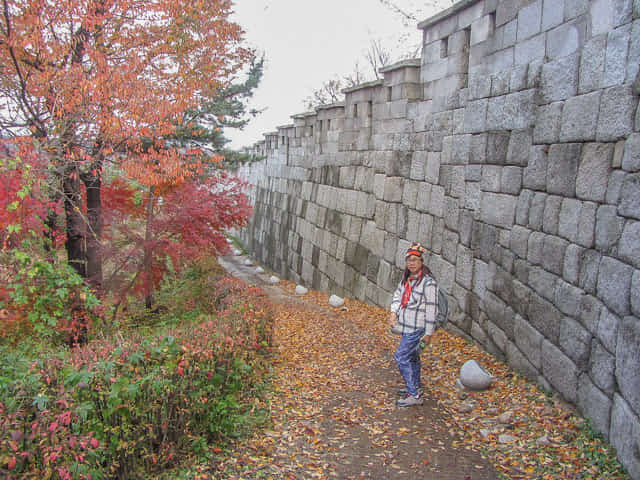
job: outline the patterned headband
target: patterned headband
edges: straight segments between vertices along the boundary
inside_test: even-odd
[[[406,258],[412,255],[422,258],[426,250],[420,243],[416,243],[411,245],[406,254],[405,257]]]

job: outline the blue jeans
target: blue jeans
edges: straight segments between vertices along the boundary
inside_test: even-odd
[[[415,332],[402,335],[399,345],[394,355],[394,358],[405,383],[408,393],[413,396],[418,396],[418,389],[421,383],[421,369],[419,343],[426,330],[422,329]]]

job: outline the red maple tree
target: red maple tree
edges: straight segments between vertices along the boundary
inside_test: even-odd
[[[103,210],[101,195],[104,171],[125,172],[138,179],[145,179],[152,199],[160,183],[181,183],[194,175],[182,151],[163,140],[175,134],[185,112],[214,97],[252,57],[252,52],[243,47],[240,27],[229,20],[232,2],[225,0],[72,0],[62,2],[44,0],[2,0],[0,19],[0,94],[4,105],[0,112],[0,133],[35,142],[48,163],[50,191],[58,193],[51,198],[63,201],[66,224],[66,250],[69,263],[98,288],[102,284]],[[154,176],[165,176],[161,182]]]
[[[170,266],[178,270],[186,264],[190,264],[205,256],[225,253],[229,249],[224,232],[229,228],[244,226],[251,212],[251,207],[244,191],[244,186],[237,178],[220,171],[201,177],[187,174],[191,170],[181,170],[180,180],[171,179],[158,183],[153,181],[154,175],[134,181],[126,181],[121,177],[114,178],[103,186],[105,210],[105,254],[109,259],[109,273],[105,280],[105,289],[113,292],[118,304],[126,300],[127,295],[132,293],[144,296],[147,308],[152,308],[152,293],[164,276]]]

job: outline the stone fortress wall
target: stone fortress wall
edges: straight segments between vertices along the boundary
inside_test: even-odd
[[[384,79],[347,90],[345,101],[292,117],[294,123],[279,127],[252,148],[264,160],[240,169],[239,175],[250,183],[255,216],[240,236],[251,255],[289,280],[326,292],[387,306],[404,266],[403,255],[411,241],[421,241],[429,251],[426,261],[450,299],[452,328],[505,359],[515,369],[572,402],[612,444],[635,480],[640,479],[640,113],[640,0],[465,0],[419,25],[423,32],[423,58],[399,63],[382,69]]]

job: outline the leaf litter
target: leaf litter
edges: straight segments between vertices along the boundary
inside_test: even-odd
[[[473,343],[441,329],[421,356],[427,403],[429,398],[443,421],[421,415],[421,409],[397,410],[393,387],[401,382],[392,357],[398,339],[388,333],[387,310],[347,298],[342,309],[328,307],[329,295],[311,290],[302,299],[295,296],[295,284],[283,280],[277,288],[285,292],[275,300],[276,317],[274,336],[275,349],[272,392],[260,407],[270,409],[270,426],[215,456],[213,463],[194,478],[262,479],[407,478],[418,473],[424,478],[515,479],[597,479],[626,480],[631,479],[615,459],[615,453],[600,436],[590,434],[584,420],[571,407],[556,396],[545,392]],[[485,391],[460,391],[456,386],[460,368],[468,359],[475,359],[495,376],[494,384]],[[466,460],[466,475],[459,476],[460,463]],[[461,405],[471,406],[465,413],[460,413]],[[453,463],[443,462],[453,456]],[[434,423],[430,431],[424,426]]]

